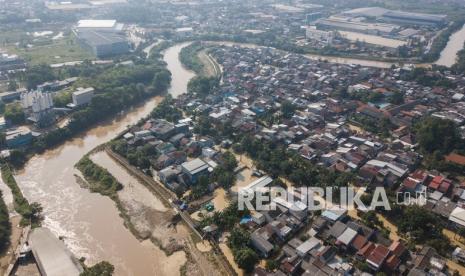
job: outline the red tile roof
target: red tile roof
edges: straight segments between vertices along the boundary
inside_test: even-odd
[[[389,253],[389,249],[387,247],[378,244],[376,247],[367,258],[367,262],[368,262],[377,267],[381,267],[386,259]]]
[[[359,234],[353,239],[352,245],[355,249],[359,250],[367,243],[367,239],[363,236]]]
[[[403,182],[403,186],[408,189],[411,190],[415,190],[418,184],[418,182],[413,179],[409,177],[410,178],[406,178]]]
[[[445,160],[465,166],[465,156],[454,153],[451,153],[445,157]]]
[[[395,255],[399,257],[403,255],[404,254],[406,249],[404,245],[399,241],[394,241],[389,248],[390,251]]]
[[[357,253],[357,255],[362,256],[366,259],[375,248],[375,244],[371,242],[368,242],[367,244],[360,249]]]
[[[386,261],[386,265],[391,271],[396,270],[400,263],[400,259],[395,255],[391,255]]]

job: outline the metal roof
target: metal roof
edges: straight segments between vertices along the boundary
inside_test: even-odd
[[[80,28],[113,28],[116,24],[116,20],[79,20],[78,23],[77,27]]]
[[[70,276],[79,275],[83,272],[83,268],[64,244],[64,243],[57,238],[48,228],[36,228],[31,233],[29,237],[29,243],[32,249],[35,258],[42,275],[51,276],[61,276],[65,275]]]

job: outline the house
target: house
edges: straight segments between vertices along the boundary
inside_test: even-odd
[[[375,271],[377,271],[382,267],[386,260],[389,254],[389,249],[386,247],[382,245],[378,244],[370,254],[367,259],[367,262],[370,267],[371,268]]]
[[[267,240],[257,233],[255,232],[251,234],[251,243],[254,248],[260,253],[260,255],[266,258],[269,256],[273,249],[273,245]]]
[[[465,264],[465,249],[463,249],[459,247],[455,248],[455,249],[452,254],[452,258],[458,262],[463,264],[464,262]]]
[[[313,237],[308,240],[304,242],[299,246],[296,248],[297,254],[298,256],[303,257],[305,256],[312,250],[319,247],[322,244],[320,240],[314,237]]]
[[[195,184],[200,176],[207,175],[209,174],[209,165],[201,159],[198,158],[191,161],[186,162],[182,163],[181,167],[182,169],[182,173],[187,176],[187,178],[190,184]]]
[[[343,219],[346,215],[348,210],[336,207],[332,207],[331,209],[328,209],[323,212],[321,216],[330,221],[333,222]]]
[[[347,227],[343,233],[337,238],[336,245],[343,245],[346,249],[350,245],[357,235],[357,232],[354,230],[348,227]]]
[[[450,213],[449,220],[455,227],[461,228],[465,227],[465,209],[464,209],[460,207],[457,207]]]
[[[265,215],[261,214],[263,213],[256,212],[252,212],[251,217],[252,217],[252,221],[254,222],[258,225],[263,225],[266,221]]]

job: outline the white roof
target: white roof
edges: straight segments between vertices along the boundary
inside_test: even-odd
[[[348,227],[337,239],[341,242],[346,245],[349,245],[355,237],[356,237],[357,233],[356,231]]]
[[[304,255],[308,253],[311,250],[315,248],[319,245],[321,241],[318,239],[314,237],[313,237],[306,241],[296,248],[297,251]]]
[[[448,219],[462,226],[465,226],[465,209],[464,209],[460,207],[456,207],[451,213]]]
[[[112,28],[115,26],[116,22],[116,20],[81,20],[79,21],[78,22],[78,28]]]

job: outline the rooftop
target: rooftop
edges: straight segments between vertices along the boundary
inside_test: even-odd
[[[116,23],[116,20],[79,20],[78,23],[77,27],[80,28],[111,28],[115,27]]]
[[[82,267],[65,245],[47,228],[36,228],[31,233],[29,237],[29,241],[35,258],[38,264],[40,270],[44,275],[53,276],[70,275],[68,276],[79,275],[83,271]]]

